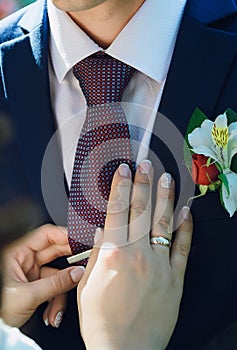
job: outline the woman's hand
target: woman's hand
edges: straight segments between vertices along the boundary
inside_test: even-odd
[[[10,247],[6,249],[4,256],[4,285],[2,299],[1,317],[12,326],[21,327],[32,315],[37,307],[45,301],[50,301],[43,315],[46,325],[50,324],[54,327],[58,327],[62,319],[63,313],[66,306],[66,296],[65,292],[76,287],[83,274],[84,268],[80,267],[73,267],[60,271],[44,266],[42,266],[60,256],[72,254],[69,246],[67,235],[62,228],[47,224],[31,232],[18,241],[14,242]]]
[[[94,248],[85,273],[78,287],[78,297],[81,331],[88,350],[114,350],[127,349],[132,350],[147,349],[152,350],[165,349],[173,332],[177,320],[183,288],[184,275],[190,248],[192,232],[192,219],[187,207],[183,208],[179,218],[180,224],[178,228],[171,248],[157,244],[150,244],[150,237],[164,237],[171,240],[173,208],[174,202],[174,182],[169,175],[164,174],[158,182],[157,199],[153,222],[151,222],[151,189],[153,174],[152,166],[148,161],[144,161],[138,168],[133,187],[130,179],[131,175],[127,165],[121,165],[115,174],[112,185],[104,231],[97,230],[95,238],[97,242]]]

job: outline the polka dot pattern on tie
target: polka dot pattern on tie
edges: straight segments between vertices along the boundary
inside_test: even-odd
[[[68,219],[68,227],[69,243],[73,254],[89,249],[93,244],[94,231],[96,227],[103,227],[105,222],[107,203],[109,195],[112,178],[115,171],[121,163],[127,163],[132,169],[132,160],[129,129],[124,112],[120,103],[123,92],[134,72],[133,68],[109,56],[103,52],[98,52],[76,64],[73,69],[73,73],[78,80],[84,95],[87,101],[88,108],[86,117],[77,146],[75,158],[69,198]]]

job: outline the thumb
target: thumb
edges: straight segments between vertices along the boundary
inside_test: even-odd
[[[46,301],[58,295],[66,292],[76,287],[78,283],[81,279],[84,273],[85,268],[81,266],[74,266],[76,267],[71,267],[60,271],[54,270],[58,272],[52,273],[52,269],[49,268],[49,276],[40,279],[31,283],[30,283],[32,291],[32,295],[34,295],[35,302],[36,306],[37,306]],[[47,275],[47,268],[45,268],[44,275]]]

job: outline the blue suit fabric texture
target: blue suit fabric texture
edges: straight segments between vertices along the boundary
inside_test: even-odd
[[[0,205],[24,197],[30,198],[36,204],[40,214],[32,224],[36,226],[53,221],[46,208],[41,183],[41,170],[46,148],[56,129],[50,98],[48,67],[48,48],[49,26],[45,0],[40,0],[22,9],[0,22],[0,111],[2,116],[6,116],[13,131],[12,136],[0,150]],[[237,262],[236,258],[237,236],[237,215],[230,217],[220,204],[218,193],[211,193],[193,202],[192,209],[194,220],[194,233],[190,257],[186,274],[184,292],[176,328],[168,346],[167,350],[231,350],[237,348]],[[212,120],[228,108],[237,111],[237,5],[235,0],[188,0],[181,24],[159,111],[163,115],[184,135],[194,109],[198,107]],[[42,319],[43,306],[39,308],[34,316],[21,330],[34,338],[44,350],[64,349],[68,346],[77,349],[85,349],[82,338],[78,334],[78,321],[75,291],[71,291],[69,295],[68,307],[63,322],[59,329],[44,326]],[[64,177],[60,150],[56,142],[52,148],[50,177],[48,176],[48,194],[55,206],[54,221],[62,225],[66,225],[67,202],[62,185]],[[159,157],[166,171],[171,173],[177,184],[177,191],[181,189],[177,160],[171,153],[157,131],[152,138],[150,157]],[[65,266],[65,261],[60,259],[53,264],[61,267]],[[160,175],[161,170],[154,163],[156,178]],[[154,130],[159,130],[157,120]],[[178,156],[182,157],[182,149]]]

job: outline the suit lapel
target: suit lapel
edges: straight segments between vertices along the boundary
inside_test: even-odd
[[[215,22],[232,15],[236,13],[237,9],[236,0],[188,0],[186,8],[187,12],[190,16],[194,18],[201,23],[208,25]]]
[[[180,130],[184,134],[187,124],[195,107],[201,108],[210,117],[215,118],[212,114],[231,66],[233,59],[236,54],[237,36],[229,33],[211,28],[197,21],[194,17],[193,9],[191,3],[196,5],[197,1],[190,1],[187,6],[180,29],[163,96],[160,107],[160,112],[170,119]]]
[[[205,23],[200,23],[201,13],[207,6],[207,2],[212,7],[212,1],[198,0],[191,0],[187,4],[178,35],[174,52],[159,110],[162,115],[156,118],[153,135],[151,141],[149,157],[152,161],[155,168],[156,178],[165,170],[171,173],[176,180],[177,188],[177,194],[180,190],[184,200],[179,207],[185,204],[187,199],[193,191],[193,183],[187,170],[184,165],[183,154],[183,141],[181,135],[184,135],[189,121],[195,108],[198,107],[212,119],[216,117],[216,113],[223,113],[224,111],[217,108],[221,106],[220,101],[220,97],[234,58],[237,50],[237,35],[208,27],[212,19],[220,19],[223,15],[236,13],[237,10],[232,1],[228,1],[220,8],[213,6],[216,11],[209,11],[209,18],[205,13]],[[231,107],[237,110],[237,102],[232,93],[233,98],[228,100],[229,104],[223,107],[225,108]],[[161,162],[164,168],[161,167],[159,161]],[[198,20],[194,17],[197,15]]]
[[[9,102],[10,112],[14,119],[14,123],[16,138],[21,158],[30,189],[30,193],[43,206],[44,200],[42,196],[43,189],[44,195],[48,197],[48,201],[52,202],[52,196],[55,200],[58,194],[58,190],[57,173],[63,178],[63,173],[60,154],[57,142],[55,142],[51,148],[51,161],[46,164],[51,166],[47,173],[47,184],[44,182],[46,189],[42,188],[41,179],[42,163],[45,153],[48,144],[55,131],[55,127],[50,98],[48,71],[48,21],[46,7],[43,1],[38,1],[25,14],[20,21],[19,25],[24,33],[29,31],[29,33],[21,36],[1,46],[3,74],[6,96]],[[54,214],[50,213],[53,219],[57,220]],[[56,200],[59,203],[63,201]]]

